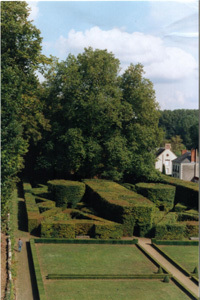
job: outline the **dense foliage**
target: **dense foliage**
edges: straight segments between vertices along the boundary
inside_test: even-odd
[[[160,127],[164,130],[165,134],[165,138],[169,140],[175,137],[178,136],[182,140],[178,142],[184,144],[187,149],[195,148],[196,150],[198,147],[198,143],[199,121],[199,110],[179,109],[177,110],[172,111],[168,110],[165,110],[161,112],[161,116],[159,120],[159,127]],[[184,148],[181,145],[182,150]]]
[[[45,57],[41,55],[41,39],[39,30],[28,20],[29,11],[26,2],[12,1],[4,2],[1,3],[1,59],[2,81],[2,202],[2,211],[3,215],[7,211],[10,197],[13,185],[16,180],[17,173],[23,168],[24,162],[23,156],[27,153],[30,141],[37,142],[41,137],[41,128],[48,128],[48,123],[43,114],[42,110],[43,106],[39,99],[39,83],[35,73],[45,61]]]
[[[108,53],[107,50],[94,50],[90,47],[77,56],[69,55],[66,60],[59,63],[55,60],[47,73],[42,96],[47,105],[46,117],[50,120],[52,131],[44,134],[44,138],[38,146],[37,169],[52,172],[56,177],[73,174],[80,178],[90,177],[107,178],[120,181],[126,173],[136,177],[147,176],[145,177],[156,176],[154,165],[154,151],[161,138],[161,132],[158,127],[159,114],[152,83],[143,77],[143,67],[139,64],[135,66],[131,65],[121,77],[119,73],[119,62],[112,53]]]

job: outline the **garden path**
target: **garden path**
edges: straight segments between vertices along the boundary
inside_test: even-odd
[[[157,251],[155,250],[151,244],[151,239],[143,238],[138,238],[138,243],[153,257],[168,270],[169,274],[170,273],[186,286],[190,291],[198,297],[199,297],[199,290],[198,286],[194,283],[186,276],[175,267]]]
[[[14,222],[16,223],[15,226],[16,229],[14,233],[16,243],[15,244],[15,256],[17,268],[17,273],[15,285],[15,300],[38,300],[37,286],[35,281],[33,263],[32,264],[30,245],[30,238],[35,238],[27,232],[27,222],[24,216],[26,216],[24,198],[18,198],[18,203],[14,208],[15,218]],[[19,254],[17,244],[20,237],[23,243],[22,250]]]

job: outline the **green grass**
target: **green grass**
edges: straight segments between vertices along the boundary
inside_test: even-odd
[[[152,264],[134,245],[88,245],[82,244],[78,245],[68,244],[36,244],[39,259],[42,271],[45,275],[54,273],[61,274],[151,274],[157,271],[157,267]]]
[[[173,245],[171,246],[163,245],[159,245],[160,248],[173,259],[188,271],[191,272],[193,272],[194,268],[197,267],[198,267],[198,255],[199,247],[197,246],[177,246]]]
[[[50,280],[46,281],[45,285],[47,300],[53,300],[57,299],[62,300],[126,300],[170,300],[186,300],[190,299],[177,287],[172,283],[164,283],[158,280],[125,280],[127,281],[119,280],[78,280]]]

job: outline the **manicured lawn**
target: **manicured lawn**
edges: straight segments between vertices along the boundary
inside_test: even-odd
[[[158,280],[131,280],[127,281],[117,280],[116,281],[108,280],[51,280],[45,282],[45,288],[46,292],[47,300],[53,300],[57,299],[62,300],[126,300],[170,300],[186,300],[190,299],[177,287],[172,283],[164,283]]]
[[[159,247],[163,250],[173,259],[186,269],[187,271],[192,272],[193,272],[194,268],[197,267],[198,267],[198,255],[199,247],[197,246],[178,246],[172,245],[174,246],[159,245]]]
[[[75,244],[36,244],[37,251],[41,269],[43,276],[54,273],[59,274],[151,274],[157,271],[157,267],[146,258],[135,245],[89,245],[83,244],[79,245]]]

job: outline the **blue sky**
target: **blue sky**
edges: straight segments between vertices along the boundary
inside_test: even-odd
[[[145,77],[149,78],[154,84],[154,88],[156,92],[156,97],[161,109],[198,109],[198,101],[198,0],[193,0],[163,1],[159,1],[36,1],[28,2],[31,9],[31,13],[30,18],[41,32],[43,39],[43,53],[48,56],[53,55],[62,60],[66,59],[69,53],[76,55],[83,52],[84,47],[92,46],[93,48],[104,49],[114,53],[115,57],[119,59],[121,63],[121,73],[132,63],[135,64],[139,62],[143,64],[145,72]]]

